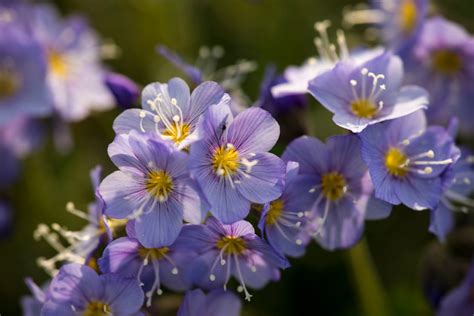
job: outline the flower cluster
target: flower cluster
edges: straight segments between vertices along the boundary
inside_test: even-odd
[[[40,258],[37,262],[53,276],[51,283],[42,289],[27,281],[35,297],[24,301],[25,308],[39,308],[42,315],[135,315],[153,311],[155,299],[169,290],[187,293],[177,315],[239,315],[242,303],[230,289],[235,287],[249,302],[253,291],[280,279],[282,271],[290,266],[287,257],[301,257],[312,240],[328,251],[351,248],[363,237],[365,220],[379,220],[390,216],[393,206],[402,204],[415,211],[430,210],[431,222],[429,229],[443,241],[455,226],[456,211],[466,212],[474,207],[470,194],[474,189],[474,160],[467,149],[460,150],[456,143],[457,129],[466,134],[470,125],[464,106],[472,92],[462,79],[472,76],[472,39],[457,26],[440,18],[426,19],[426,1],[406,0],[376,3],[371,11],[346,13],[346,18],[354,22],[368,16],[381,27],[388,48],[349,51],[342,31],[337,34],[338,48],[329,42],[327,21],[316,23],[318,58],[311,58],[302,67],[289,67],[281,80],[273,80],[274,74],[267,76],[258,103],[236,112],[233,97],[223,82],[205,81],[204,74],[164,47],[159,51],[185,72],[197,86],[192,91],[186,82],[179,78],[149,84],[142,91],[141,108],[123,110],[114,123],[115,138],[108,148],[108,154],[117,169],[100,181],[99,168],[92,173],[96,200],[85,214],[69,203],[67,210],[90,222],[82,231],[71,232],[59,225],[40,225],[34,236],[46,239],[59,253],[51,259]],[[280,125],[267,109],[269,103],[282,108],[301,107],[301,95],[308,93],[332,114],[334,123],[348,131],[323,141],[313,136],[301,136],[291,141],[280,157],[271,152],[280,137]],[[445,298],[440,306],[440,315],[447,315],[455,310],[464,311],[473,287],[472,270],[464,283]],[[54,73],[47,83],[55,87],[57,78],[68,73],[67,54],[59,56],[62,47],[53,45]],[[61,112],[61,97],[56,96],[60,116],[79,118],[84,112]],[[459,120],[443,121],[435,118],[438,112],[459,115]],[[68,241],[66,246],[58,241],[61,237]]]

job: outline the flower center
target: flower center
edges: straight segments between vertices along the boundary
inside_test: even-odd
[[[355,101],[351,103],[351,109],[352,113],[359,117],[371,119],[378,111],[378,107],[373,104],[370,100],[364,99],[360,99]]]
[[[65,76],[67,72],[68,67],[64,57],[59,53],[54,51],[51,51],[48,56],[48,60],[49,68],[54,75],[61,77]]]
[[[400,24],[402,31],[406,34],[411,33],[415,27],[417,22],[417,16],[418,14],[416,5],[414,1],[412,0],[403,0],[403,3],[401,4],[400,11]]]
[[[270,203],[269,209],[265,220],[267,225],[274,225],[278,220],[281,216],[283,211],[284,205],[283,201],[280,199],[278,199]]]
[[[0,69],[0,99],[2,99],[7,98],[12,96],[18,91],[20,86],[20,82],[19,78],[16,74],[11,71],[7,69]]]
[[[170,250],[168,247],[156,248],[145,248],[143,247],[139,249],[139,254],[142,259],[147,258],[147,257],[153,260],[159,260],[163,259]]]
[[[177,124],[173,124],[162,133],[164,134],[162,135],[170,137],[176,144],[182,143],[181,142],[189,136],[190,132],[190,126],[187,124],[181,124],[183,125]]]
[[[173,188],[173,181],[170,175],[163,170],[157,171],[151,171],[148,175],[145,186],[146,186],[147,191],[151,194],[161,202],[166,201],[169,195]]]
[[[217,241],[216,246],[217,248],[221,250],[225,253],[231,255],[239,255],[243,253],[246,249],[246,245],[244,240],[242,238],[228,235],[223,237]]]
[[[461,70],[462,66],[462,61],[459,55],[453,51],[445,50],[440,50],[432,53],[432,62],[433,68],[441,73],[448,75],[455,74]]]
[[[347,190],[347,184],[345,179],[342,175],[337,172],[331,172],[322,176],[321,183],[322,188],[322,192],[328,200],[335,201],[339,199],[344,195]]]
[[[212,159],[212,165],[214,170],[218,175],[223,176],[228,176],[234,174],[238,170],[239,166],[239,156],[237,151],[230,143],[226,147],[222,146],[215,149]]]
[[[83,316],[105,316],[113,314],[110,308],[107,304],[106,304],[102,302],[98,301],[91,301],[87,306],[82,315]]]
[[[387,152],[385,158],[385,165],[389,174],[396,177],[402,177],[406,175],[408,171],[406,167],[409,161],[408,157],[399,149],[395,147],[391,147]]]

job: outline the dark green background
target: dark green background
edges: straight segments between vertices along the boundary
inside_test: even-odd
[[[85,14],[104,39],[112,39],[122,50],[120,57],[110,62],[113,69],[129,76],[143,85],[152,81],[167,81],[171,76],[183,75],[153,50],[158,42],[180,52],[193,61],[200,46],[219,44],[225,48],[226,54],[222,64],[232,63],[240,58],[255,60],[261,66],[244,84],[245,91],[254,99],[257,95],[265,64],[272,61],[282,70],[288,64],[299,64],[307,57],[315,54],[313,22],[324,19],[331,19],[337,27],[340,23],[342,9],[347,5],[355,5],[358,1],[330,0],[264,0],[260,1],[232,0],[59,0],[55,2],[64,14],[77,13]],[[22,281],[25,276],[32,276],[41,283],[47,277],[35,264],[36,257],[54,253],[44,242],[34,242],[32,234],[38,223],[60,223],[72,228],[81,228],[81,221],[66,213],[64,209],[66,202],[72,200],[83,210],[92,197],[87,171],[97,164],[102,164],[107,174],[113,170],[105,149],[113,138],[112,121],[119,112],[115,111],[99,114],[72,126],[75,144],[73,151],[65,156],[56,153],[51,141],[25,161],[21,180],[6,194],[15,206],[15,229],[12,236],[0,242],[0,315],[19,315],[18,298],[28,292]],[[244,315],[362,315],[357,294],[354,290],[347,252],[327,252],[312,244],[303,260],[292,260],[293,267],[283,273],[282,281],[268,285],[263,291],[253,291],[253,302],[244,306]],[[435,239],[428,232],[428,213],[411,211],[400,208],[388,220],[367,223],[366,237],[389,299],[387,309],[394,315],[432,315],[421,294],[421,260],[425,247]],[[439,0],[438,7],[443,14],[461,23],[473,32],[472,0]],[[323,138],[340,131],[332,124],[329,113],[313,102],[310,107],[316,135]],[[362,40],[356,29],[347,31],[349,42],[354,43]]]

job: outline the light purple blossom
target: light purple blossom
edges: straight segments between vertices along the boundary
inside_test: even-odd
[[[192,291],[187,292],[176,316],[204,316],[202,315],[211,316],[239,316],[242,306],[240,299],[235,294],[230,291],[225,291],[221,289],[216,289],[211,291],[206,295],[200,288]]]

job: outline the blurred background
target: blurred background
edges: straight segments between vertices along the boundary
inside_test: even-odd
[[[125,74],[141,85],[154,81],[168,81],[172,76],[185,76],[166,60],[155,52],[156,44],[163,44],[178,52],[188,61],[194,61],[201,45],[224,47],[225,55],[221,62],[223,66],[243,58],[256,61],[260,67],[245,80],[242,88],[252,100],[256,100],[266,64],[272,61],[281,72],[287,65],[301,63],[316,52],[313,43],[315,21],[330,19],[335,27],[340,27],[343,7],[355,5],[358,1],[336,0],[140,0],[58,0],[53,2],[63,14],[82,13],[102,37],[115,43],[120,49],[119,57],[107,62],[115,71]],[[26,159],[21,178],[6,194],[14,208],[14,229],[12,235],[0,241],[0,315],[20,315],[19,298],[29,292],[23,282],[23,277],[30,276],[41,284],[48,276],[36,265],[36,257],[52,255],[53,251],[46,243],[33,241],[33,232],[39,223],[60,223],[72,228],[80,228],[85,223],[64,211],[67,201],[74,201],[78,208],[84,209],[93,198],[89,180],[89,170],[98,164],[103,165],[105,175],[115,170],[107,155],[106,148],[113,138],[112,123],[119,109],[95,115],[72,127],[75,146],[70,154],[59,155],[50,140],[38,151]],[[352,315],[367,315],[357,287],[357,275],[350,264],[358,257],[349,251],[327,252],[312,243],[305,258],[292,261],[292,268],[284,272],[281,282],[270,284],[262,291],[253,291],[253,301],[245,304],[243,315]],[[367,223],[366,241],[387,296],[386,315],[433,315],[423,295],[422,281],[427,269],[423,267],[426,249],[436,252],[438,247],[434,237],[428,233],[428,212],[416,212],[398,207],[388,220]],[[473,33],[472,0],[439,0],[434,5],[448,18],[456,21]],[[341,131],[332,123],[330,114],[311,100],[311,131],[321,139]],[[346,30],[349,44],[363,41],[361,29]],[[286,123],[290,129],[292,121]]]

